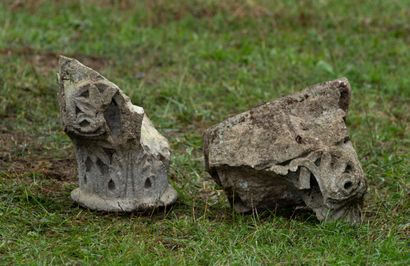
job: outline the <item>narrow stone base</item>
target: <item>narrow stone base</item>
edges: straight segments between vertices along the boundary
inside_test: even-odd
[[[177,193],[173,187],[170,184],[159,200],[155,201],[151,199],[147,199],[146,201],[139,199],[118,199],[114,198],[108,199],[101,198],[100,196],[81,191],[79,187],[71,192],[71,197],[73,201],[84,207],[99,211],[116,212],[126,212],[141,211],[148,210],[160,207],[164,207],[172,204],[176,201],[177,197]]]

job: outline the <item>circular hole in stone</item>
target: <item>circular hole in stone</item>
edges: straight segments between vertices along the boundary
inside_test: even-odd
[[[147,178],[145,181],[144,187],[146,188],[150,188],[152,185],[150,178]]]
[[[108,183],[108,189],[111,190],[115,190],[115,184],[113,180],[111,178],[110,181]]]
[[[348,181],[344,183],[344,189],[348,190],[349,189],[352,187],[353,183],[350,181]]]

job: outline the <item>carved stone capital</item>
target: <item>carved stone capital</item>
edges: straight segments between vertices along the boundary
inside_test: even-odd
[[[149,209],[168,205],[174,202],[177,197],[176,192],[168,182],[167,177],[169,167],[170,151],[168,141],[154,127],[146,115],[143,108],[132,104],[129,98],[121,91],[119,87],[105,78],[97,72],[83,65],[77,60],[61,56],[59,63],[60,67],[58,78],[60,88],[59,99],[61,118],[65,131],[74,143],[76,153],[78,169],[79,187],[72,192],[71,196],[74,201],[91,209],[106,211],[129,211]]]
[[[349,138],[345,121],[352,91],[346,78],[342,78],[313,86],[299,93],[281,98],[254,108],[248,111],[231,117],[207,130],[204,135],[205,166],[214,180],[224,188],[234,209],[239,212],[248,212],[254,209],[271,209],[304,206],[311,208],[319,220],[332,219],[344,219],[355,223],[360,221],[360,210],[367,186],[366,179],[356,153]]]

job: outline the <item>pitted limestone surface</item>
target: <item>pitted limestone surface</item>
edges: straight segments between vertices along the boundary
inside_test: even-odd
[[[305,205],[313,210],[319,220],[342,219],[355,223],[360,221],[360,209],[367,186],[365,176],[349,137],[345,122],[351,95],[351,89],[347,79],[342,78],[313,86],[299,93],[279,99],[234,116],[207,130],[204,135],[205,164],[208,171],[217,183],[223,186],[234,209],[239,212],[247,212],[253,209],[272,209],[283,207],[293,207]]]
[[[69,135],[75,146],[78,167],[79,187],[72,192],[71,196],[73,200],[82,205],[91,209],[106,211],[129,211],[149,209],[168,205],[174,202],[177,197],[176,192],[168,182],[167,177],[169,166],[170,153],[168,141],[156,130],[144,112],[143,108],[132,104],[129,98],[114,84],[95,71],[83,65],[75,59],[61,57],[59,62],[60,68],[58,76],[60,89],[59,98],[61,117],[65,132]]]

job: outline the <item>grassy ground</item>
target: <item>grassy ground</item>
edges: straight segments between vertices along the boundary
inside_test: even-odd
[[[6,0],[0,2],[0,264],[127,264],[238,265],[271,264],[410,265],[410,259],[410,136],[410,2],[406,0],[384,1],[233,1],[147,1],[134,4],[129,1],[26,1]],[[201,135],[205,128],[222,120],[232,114],[322,81],[334,79],[343,76],[348,77],[353,88],[353,98],[348,120],[351,136],[369,180],[369,189],[365,205],[365,221],[356,228],[343,223],[318,224],[311,214],[294,213],[289,217],[266,213],[243,216],[234,214],[230,209],[223,193],[204,172]],[[75,163],[72,145],[61,129],[56,99],[56,57],[59,53],[72,56],[93,67],[121,87],[137,105],[143,106],[160,131],[170,140],[173,152],[170,180],[180,195],[178,203],[169,210],[143,215],[121,215],[96,213],[72,205],[69,194],[76,185]]]

